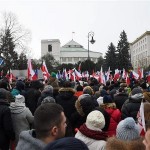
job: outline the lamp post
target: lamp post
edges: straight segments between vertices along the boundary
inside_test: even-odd
[[[88,34],[88,61],[90,59],[89,52],[89,42],[92,44],[96,43],[95,42],[94,38],[93,40],[94,34],[93,30],[92,32],[91,30]],[[92,39],[90,41],[89,38],[91,35]]]

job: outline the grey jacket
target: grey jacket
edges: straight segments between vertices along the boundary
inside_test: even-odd
[[[29,109],[25,106],[25,103],[16,103],[14,102],[10,104],[11,115],[13,123],[15,133],[16,137],[16,142],[18,142],[20,133],[23,131],[28,130],[30,130],[30,124],[32,124],[34,120],[34,118],[32,114]]]
[[[46,145],[45,143],[40,140],[35,138],[34,136],[35,132],[34,130],[28,130],[30,131],[25,131],[21,132],[19,139],[18,146],[17,144],[16,150],[43,150],[43,149]]]

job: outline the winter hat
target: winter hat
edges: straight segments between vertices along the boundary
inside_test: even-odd
[[[113,102],[111,96],[109,95],[105,95],[103,98],[103,102],[104,104],[108,103],[112,103]]]
[[[102,89],[100,93],[103,98],[105,95],[107,95],[109,94],[105,91],[107,90]]]
[[[54,98],[50,96],[46,96],[48,97],[44,98],[42,102],[41,103],[41,104],[50,103],[55,103],[56,102]]]
[[[88,150],[88,148],[85,143],[78,139],[73,137],[64,137],[66,138],[62,138],[48,144],[44,149],[45,150]]]
[[[47,85],[46,87],[45,85],[43,92],[42,90],[42,94],[44,92],[45,93],[46,92],[54,94],[53,93],[53,87],[51,85]]]
[[[105,124],[105,119],[103,115],[100,111],[96,110],[95,110],[91,112],[90,112],[87,117],[86,122],[86,124],[87,128],[88,128],[95,131],[99,131],[104,128]]]
[[[56,73],[52,72],[51,75],[51,77],[56,78]]]
[[[24,90],[25,86],[25,83],[23,81],[19,80],[16,82],[16,88],[20,91]]]
[[[16,95],[15,98],[15,102],[18,103],[25,103],[25,97],[24,96],[19,94],[20,95]]]
[[[135,88],[131,91],[131,95],[136,95],[134,94],[142,93],[142,90],[139,88]]]
[[[87,87],[84,87],[83,92],[83,94],[86,94],[93,95],[94,93],[93,89],[89,86],[85,86]]]
[[[140,136],[138,125],[137,126],[133,118],[131,117],[129,117],[121,121],[120,122],[117,127],[116,132],[116,137],[121,140],[133,140],[139,138]]]
[[[95,108],[95,105],[93,100],[89,94],[83,94],[79,96],[78,99],[75,104],[76,109],[78,113],[82,116],[87,116],[89,113],[90,112]]]

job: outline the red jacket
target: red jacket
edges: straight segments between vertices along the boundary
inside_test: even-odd
[[[109,137],[114,136],[112,135],[116,135],[116,129],[118,124],[121,120],[121,113],[119,109],[116,109],[116,107],[114,103],[110,103],[106,104],[102,104],[106,106],[102,107],[107,111],[108,114],[109,112],[110,118],[110,122],[109,127],[107,131]]]

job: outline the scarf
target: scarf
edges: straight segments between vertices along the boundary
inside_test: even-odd
[[[106,132],[100,131],[96,131],[86,128],[88,127],[84,124],[80,126],[79,131],[84,135],[90,138],[97,140],[105,140],[106,142],[106,139],[108,136]]]

